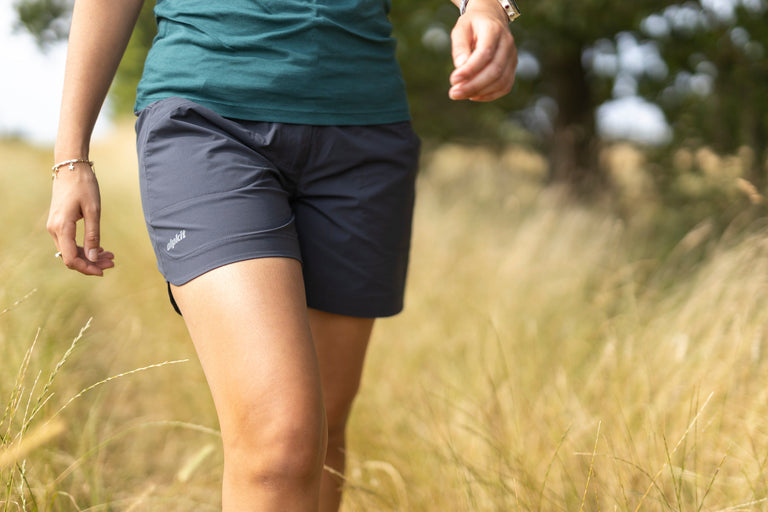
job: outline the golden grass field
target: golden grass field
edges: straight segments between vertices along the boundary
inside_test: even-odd
[[[561,193],[540,186],[543,164],[538,156],[518,148],[501,153],[445,145],[425,158],[420,184],[406,312],[377,324],[358,401],[351,420],[348,477],[344,511],[768,511],[768,232],[755,222],[717,234],[705,219],[669,249],[664,211],[654,210],[654,193],[637,152],[624,148],[608,155],[620,196],[612,206],[576,206]],[[124,126],[92,150],[103,192],[102,243],[116,254],[116,266],[104,279],[86,278],[64,269],[45,230],[52,152],[10,141],[0,143],[0,283],[0,511],[217,511],[222,458],[213,405],[181,319],[172,312],[143,227],[130,126]],[[697,168],[680,180],[681,186],[697,187],[709,179],[737,188],[738,166],[707,165],[707,153],[680,153],[679,165]]]

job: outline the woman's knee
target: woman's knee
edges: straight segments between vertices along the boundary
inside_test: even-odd
[[[255,484],[286,485],[309,485],[319,478],[322,470],[327,442],[327,426],[322,406],[316,407],[312,410],[288,405],[268,408],[257,413],[245,413],[238,415],[238,419],[222,426],[225,460],[229,470],[237,473],[239,478],[248,480]],[[290,395],[284,399],[290,402]]]

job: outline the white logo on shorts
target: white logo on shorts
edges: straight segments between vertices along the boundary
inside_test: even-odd
[[[174,237],[170,239],[167,245],[167,251],[169,252],[182,240],[186,238],[186,231],[184,230],[180,230]]]

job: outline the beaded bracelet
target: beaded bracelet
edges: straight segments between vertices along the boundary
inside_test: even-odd
[[[85,163],[89,165],[91,171],[95,173],[94,162],[87,159],[70,159],[72,160],[67,160],[54,165],[52,168],[52,179],[56,178],[61,167],[67,165],[70,171],[74,171],[75,165],[73,164],[80,163]]]

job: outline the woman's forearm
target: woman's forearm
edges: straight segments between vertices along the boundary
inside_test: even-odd
[[[55,148],[55,161],[87,157],[92,130],[136,22],[143,0],[75,0],[70,32],[58,133]]]

